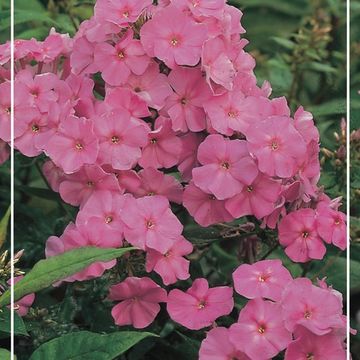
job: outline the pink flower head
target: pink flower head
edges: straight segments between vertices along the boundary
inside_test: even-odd
[[[346,215],[342,212],[331,209],[331,207],[325,204],[320,203],[317,208],[317,214],[316,222],[317,230],[321,238],[327,243],[332,243],[336,246],[340,248],[341,250],[345,250],[347,246],[346,225]]]
[[[267,176],[260,173],[255,180],[250,184],[242,189],[240,193],[227,200],[225,207],[233,217],[238,218],[247,215],[254,215],[259,219],[272,213],[275,209],[275,205],[279,197],[281,190],[281,184]]]
[[[313,141],[319,142],[319,132],[314,123],[312,114],[311,113],[304,110],[302,106],[297,109],[294,115],[294,125],[295,127],[302,136],[306,143],[311,143],[309,142]]]
[[[266,360],[274,357],[288,346],[292,339],[291,333],[285,328],[281,313],[281,308],[278,304],[258,298],[248,302],[240,312],[238,322],[230,327],[230,340],[238,350],[245,352],[251,359]]]
[[[193,169],[193,180],[195,184],[205,192],[213,194],[217,199],[222,200],[232,197],[241,191],[245,185],[250,185],[256,177],[258,173],[257,167],[247,151],[246,142],[239,140],[230,140],[226,139],[220,135],[209,135],[199,147],[198,152],[198,160],[203,166]]]
[[[341,328],[344,326],[342,316],[342,304],[337,295],[328,290],[313,285],[309,279],[305,278],[298,278],[289,283],[284,289],[281,302],[282,312],[285,322],[286,328],[292,332],[300,325],[306,328],[316,335],[322,335],[330,333],[333,328]]]
[[[59,187],[61,182],[65,179],[65,175],[63,171],[58,167],[50,160],[48,160],[43,164],[42,168],[42,172],[46,179],[52,190],[56,192],[59,192]]]
[[[164,254],[152,249],[147,249],[146,266],[146,272],[154,271],[160,275],[165,285],[169,285],[174,283],[178,280],[185,280],[190,277],[189,270],[190,261],[184,258],[184,256],[188,255],[192,252],[193,248],[192,244],[183,237],[181,235],[166,251]]]
[[[126,188],[126,189],[136,197],[159,195],[165,196],[170,201],[180,204],[182,203],[183,189],[182,185],[171,175],[167,175],[160,171],[153,168],[147,168],[142,170],[137,174],[133,172],[131,173],[121,175],[121,182]]]
[[[8,144],[4,141],[0,139],[0,165],[4,164],[9,158],[10,156],[10,148]]]
[[[85,226],[81,225],[75,226],[72,222],[65,228],[64,232],[60,237],[52,236],[47,239],[45,253],[47,258],[53,256],[58,255],[70,250],[81,247],[92,246],[103,248],[112,248],[121,247],[122,243],[122,238],[115,233],[111,236],[104,236],[104,229],[99,226],[96,222],[92,222],[92,226]],[[92,264],[86,268],[71,276],[61,280],[66,282],[83,281],[88,280],[95,277],[99,277],[103,274],[105,270],[112,268],[116,263],[116,259],[108,262],[97,262]]]
[[[299,165],[299,159],[305,158],[306,150],[305,142],[293,125],[290,118],[283,116],[272,116],[248,128],[245,134],[247,138],[249,151],[254,154],[258,161],[259,170],[270,176],[277,176],[283,178],[287,178],[291,177],[297,172]]]
[[[77,172],[64,177],[59,186],[59,191],[60,195],[64,201],[74,206],[83,206],[93,193],[100,190],[108,190],[116,193],[120,192],[120,187],[115,175],[106,173],[103,169],[96,165],[85,165]]]
[[[183,205],[194,218],[197,223],[204,227],[206,227],[217,223],[224,222],[229,222],[234,219],[229,212],[225,209],[225,201],[216,199],[214,195],[206,193],[196,186],[191,182],[186,188],[184,192],[183,199]]]
[[[130,119],[130,114],[126,111],[119,109],[119,111],[114,110],[94,120],[94,130],[99,140],[99,149],[98,162],[101,164],[110,164],[114,169],[123,170],[127,170],[133,168],[141,156],[141,147],[145,146],[147,142],[147,134],[149,133],[149,129],[145,126],[138,123]]]
[[[160,11],[156,12],[152,19],[147,22],[142,26],[140,34],[141,36],[141,42],[147,54],[151,57],[156,57],[163,61],[168,67],[173,68],[178,65],[196,66],[200,59],[202,46],[206,38],[206,26],[196,23],[193,19],[174,6],[168,6]]]
[[[304,359],[333,360],[337,360],[346,359],[346,353],[343,342],[336,334],[331,333],[321,336],[317,336],[303,327],[298,327],[296,333],[296,339],[288,345],[285,355],[285,360],[300,360]]]
[[[205,112],[203,108],[203,104],[211,95],[210,90],[203,77],[200,68],[187,68],[177,67],[172,70],[168,78],[169,83],[175,92],[167,100],[167,111],[172,121],[172,127],[174,131],[187,132],[189,128],[192,131],[196,132],[204,130],[206,127]]]
[[[59,132],[55,133],[46,146],[45,151],[51,158],[55,164],[63,169],[65,173],[69,174],[77,171],[85,164],[92,164],[95,162],[98,155],[99,147],[97,138],[93,131],[93,123],[85,118],[78,118],[74,116],[70,116],[60,123]]]
[[[125,280],[118,284],[111,286],[109,295],[109,299],[115,301],[120,301],[119,304],[115,305],[111,312],[116,324],[120,326],[129,325],[139,329],[149,326],[154,320],[160,310],[160,306],[159,303],[167,301],[167,292],[154,282],[154,281],[147,277],[140,278],[136,277],[127,277]]]
[[[237,360],[251,360],[246,354],[236,349],[236,348],[229,339],[230,334],[230,330],[226,328],[222,327],[218,327],[213,329],[208,332],[206,338],[202,341],[199,353],[199,360],[230,360],[228,359]]]
[[[95,48],[95,54],[94,59],[95,63],[101,72],[104,80],[109,84],[113,86],[121,85],[125,83],[131,73],[138,75],[142,75],[149,64],[150,59],[146,56],[140,41],[133,39],[133,33],[130,29],[123,38],[114,46],[113,46],[106,42],[98,44]]]
[[[233,297],[232,296],[233,292],[232,288],[225,286],[221,286],[210,288],[206,279],[201,278],[195,280],[190,288],[185,292],[178,289],[173,290],[168,294],[167,310],[171,319],[191,330],[198,330],[211,325],[218,317],[230,314],[234,305]]]
[[[281,299],[282,290],[292,279],[290,272],[283,266],[280,260],[262,260],[264,261],[259,261],[251,265],[247,264],[240,265],[234,272],[233,275],[234,286],[237,293],[249,299],[262,298],[278,301]]]
[[[182,148],[182,142],[173,131],[171,127],[171,120],[163,117],[157,117],[155,124],[155,130],[151,131],[148,136],[148,144],[143,148],[142,155],[138,164],[144,168],[148,167],[159,168],[170,168],[178,164]]]
[[[120,1],[116,0],[98,0],[95,5],[95,18],[99,23],[108,22],[117,25],[121,27],[125,27],[132,23],[136,22],[139,17],[144,10],[152,4],[152,0],[124,0]]]
[[[177,218],[171,211],[169,203],[165,197],[156,195],[137,199],[128,199],[126,206],[126,210],[122,214],[122,219],[126,226],[124,230],[126,240],[132,244],[144,250],[148,247],[165,254],[179,238],[183,230],[183,226]]]
[[[27,315],[28,312],[30,307],[31,307],[35,300],[35,293],[31,293],[23,297],[14,303],[14,309],[18,315],[22,317],[26,315]],[[25,277],[21,275],[19,276],[14,277],[13,282],[15,284]],[[11,279],[7,282],[10,286],[11,284]]]
[[[316,225],[316,212],[312,209],[300,209],[290,213],[283,218],[280,223],[278,228],[279,230],[279,243],[285,247],[285,252],[289,257],[292,260],[296,262],[306,262],[312,259],[322,259],[326,252],[326,248],[318,233]]]
[[[205,17],[213,17],[217,18],[222,19],[224,15],[225,4],[226,0],[177,0],[172,2],[186,5],[193,15],[198,18]]]
[[[92,74],[97,72],[99,67],[95,64],[94,60],[95,48],[95,44],[87,40],[85,36],[77,38],[74,42],[73,49],[70,58],[70,62],[72,70],[75,74]]]

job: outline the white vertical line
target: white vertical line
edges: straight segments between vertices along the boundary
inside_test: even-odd
[[[346,297],[347,301],[346,305],[347,317],[347,360],[350,360],[351,357],[350,352],[350,150],[350,121],[351,123],[350,114],[350,47],[350,0],[347,0],[346,7],[347,8],[346,13],[347,26],[346,27],[346,58],[347,78],[346,101],[346,105],[347,111],[346,115],[347,119],[347,125],[346,129],[347,137],[347,184],[346,188],[347,200],[346,206],[347,216],[347,259],[346,274],[347,280]]]

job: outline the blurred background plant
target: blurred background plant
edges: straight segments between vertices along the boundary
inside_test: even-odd
[[[344,133],[346,109],[346,0],[228,0],[229,3],[244,10],[243,25],[248,32],[244,35],[250,42],[247,48],[257,60],[256,74],[260,83],[265,80],[271,81],[274,96],[288,96],[290,106],[294,110],[301,104],[313,114],[321,135],[321,163],[323,168],[321,182],[330,197],[343,196],[345,205],[346,185],[346,158]],[[19,360],[27,360],[30,353],[39,345],[53,338],[77,329],[108,332],[115,329],[110,317],[109,304],[104,301],[109,283],[118,279],[119,273],[126,270],[120,261],[119,267],[101,279],[41,291],[29,314],[21,325],[17,339],[17,355]],[[316,261],[305,267],[290,262],[281,249],[275,248],[276,240],[265,238],[265,234],[256,229],[257,239],[249,237],[241,241],[243,234],[240,230],[234,234],[221,227],[206,228],[200,233],[189,224],[184,235],[197,246],[191,270],[192,277],[206,277],[212,279],[213,284],[230,282],[231,271],[238,265],[241,257],[260,259],[265,256],[281,258],[295,277],[304,274],[313,279],[327,275],[329,283],[345,295],[346,285],[346,259],[344,253],[329,248],[324,261]],[[68,222],[75,217],[76,209],[62,203],[59,196],[47,189],[39,170],[41,159],[31,160],[16,153],[16,233],[16,250],[25,249],[19,265],[25,270],[32,267],[36,261],[44,257],[44,243],[51,234],[60,235]],[[51,28],[73,35],[81,22],[92,15],[94,0],[16,0],[15,19],[15,33],[17,38],[45,38]],[[161,335],[160,340],[147,339],[120,359],[196,359],[200,342],[192,333],[160,318],[151,330]],[[360,293],[360,210],[359,175],[354,170],[351,197],[355,201],[352,207],[354,248],[352,263],[352,297],[357,298]],[[357,91],[360,87],[360,43],[353,41],[353,69],[359,76],[353,76],[353,117],[351,125],[353,129],[360,127],[360,103]],[[0,41],[5,43],[10,21],[10,13],[7,0],[0,0]],[[1,170],[0,183],[1,200],[0,208],[5,214],[8,198],[8,184],[4,174],[9,175],[5,164]],[[360,40],[360,6],[358,2],[353,2],[353,37]],[[353,169],[360,165],[360,159],[354,149],[360,147],[360,142],[354,134]],[[354,359],[360,359],[356,354],[360,352],[360,342],[353,336]],[[354,302],[352,327],[357,327],[355,320],[357,309]],[[132,258],[134,269],[143,259]],[[244,306],[241,297],[237,297],[237,308]],[[23,325],[30,336],[26,337],[21,331]]]

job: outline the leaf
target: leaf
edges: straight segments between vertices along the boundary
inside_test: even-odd
[[[60,195],[57,193],[48,189],[43,188],[39,188],[27,186],[18,185],[16,188],[21,191],[29,195],[31,195],[50,200],[62,201]]]
[[[49,286],[58,281],[66,278],[84,269],[95,262],[106,262],[121,256],[134,248],[129,247],[120,249],[108,248],[107,249],[94,247],[82,247],[66,252],[62,254],[38,261],[29,273],[25,275],[23,279],[16,283],[14,287],[14,302],[20,299],[25,295],[36,292]],[[8,289],[0,298],[0,307],[10,303],[10,292]]]
[[[291,50],[294,49],[295,45],[296,44],[292,41],[288,39],[274,36],[274,37],[271,38],[275,43],[283,47],[284,48]]]
[[[6,239],[8,224],[11,212],[11,208],[10,205],[0,222],[0,249],[4,243]]]
[[[315,117],[321,116],[336,115],[341,115],[346,114],[346,103],[345,99],[335,99],[330,101],[329,101],[322,104],[321,105],[311,106],[308,107],[309,111],[312,112]]]
[[[0,359],[5,360],[10,360],[11,358],[11,354],[8,350],[1,348],[0,349]],[[16,360],[16,357],[15,358]]]
[[[11,330],[11,325],[10,314],[11,314],[9,309],[5,307],[5,308],[1,309],[0,316],[0,332],[7,333],[8,333],[10,337]],[[17,335],[25,335],[25,336],[29,335],[26,329],[26,327],[21,317],[15,312],[14,313],[14,334]],[[2,359],[1,356],[0,359]]]
[[[108,334],[103,335],[86,331],[71,333],[52,340],[40,346],[32,355],[29,360],[47,360],[51,359],[62,360],[111,360],[124,353],[140,341],[151,336],[156,336],[158,335],[146,332],[125,331]]]

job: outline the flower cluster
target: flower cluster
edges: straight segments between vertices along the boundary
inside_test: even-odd
[[[83,22],[74,38],[57,33],[53,28],[45,41],[19,40],[15,41],[15,148],[27,157],[34,157],[43,153],[49,158],[43,165],[43,172],[51,188],[59,193],[64,202],[80,208],[75,223],[70,223],[60,237],[51,236],[46,243],[46,256],[52,256],[81,246],[118,247],[130,244],[146,252],[146,271],[159,273],[165,286],[190,278],[188,256],[193,250],[193,245],[183,237],[183,225],[173,211],[172,204],[182,205],[201,227],[251,216],[265,228],[278,229],[280,243],[293,261],[300,262],[323,258],[326,250],[324,243],[332,244],[342,249],[346,247],[345,215],[339,211],[340,199],[330,200],[317,184],[320,177],[319,136],[311,114],[300,107],[292,117],[285,98],[270,98],[271,86],[267,81],[259,88],[254,74],[255,60],[244,49],[248,42],[243,38],[242,13],[222,0],[163,0],[154,5],[151,0],[97,0],[92,19]],[[340,301],[331,289],[318,288],[305,279],[292,280],[286,270],[277,263],[272,265],[276,275],[263,274],[254,278],[250,275],[268,263],[259,263],[250,268],[245,264],[234,273],[235,289],[242,295],[252,299],[240,313],[239,322],[231,327],[211,329],[199,355],[204,359],[221,343],[220,352],[231,350],[232,358],[268,359],[286,348],[290,360],[308,343],[314,353],[326,342],[340,347],[344,327]],[[112,314],[117,325],[132,324],[136,329],[148,326],[160,310],[159,302],[166,302],[169,317],[190,329],[209,327],[219,316],[230,314],[233,307],[232,289],[226,286],[210,288],[206,279],[196,279],[186,293],[174,288],[169,294],[151,279],[132,276],[111,287],[109,299],[122,302],[113,308]],[[0,45],[0,146],[5,149],[10,139],[10,43]],[[98,277],[116,264],[116,260],[105,263],[96,263],[63,281],[80,281]]]

